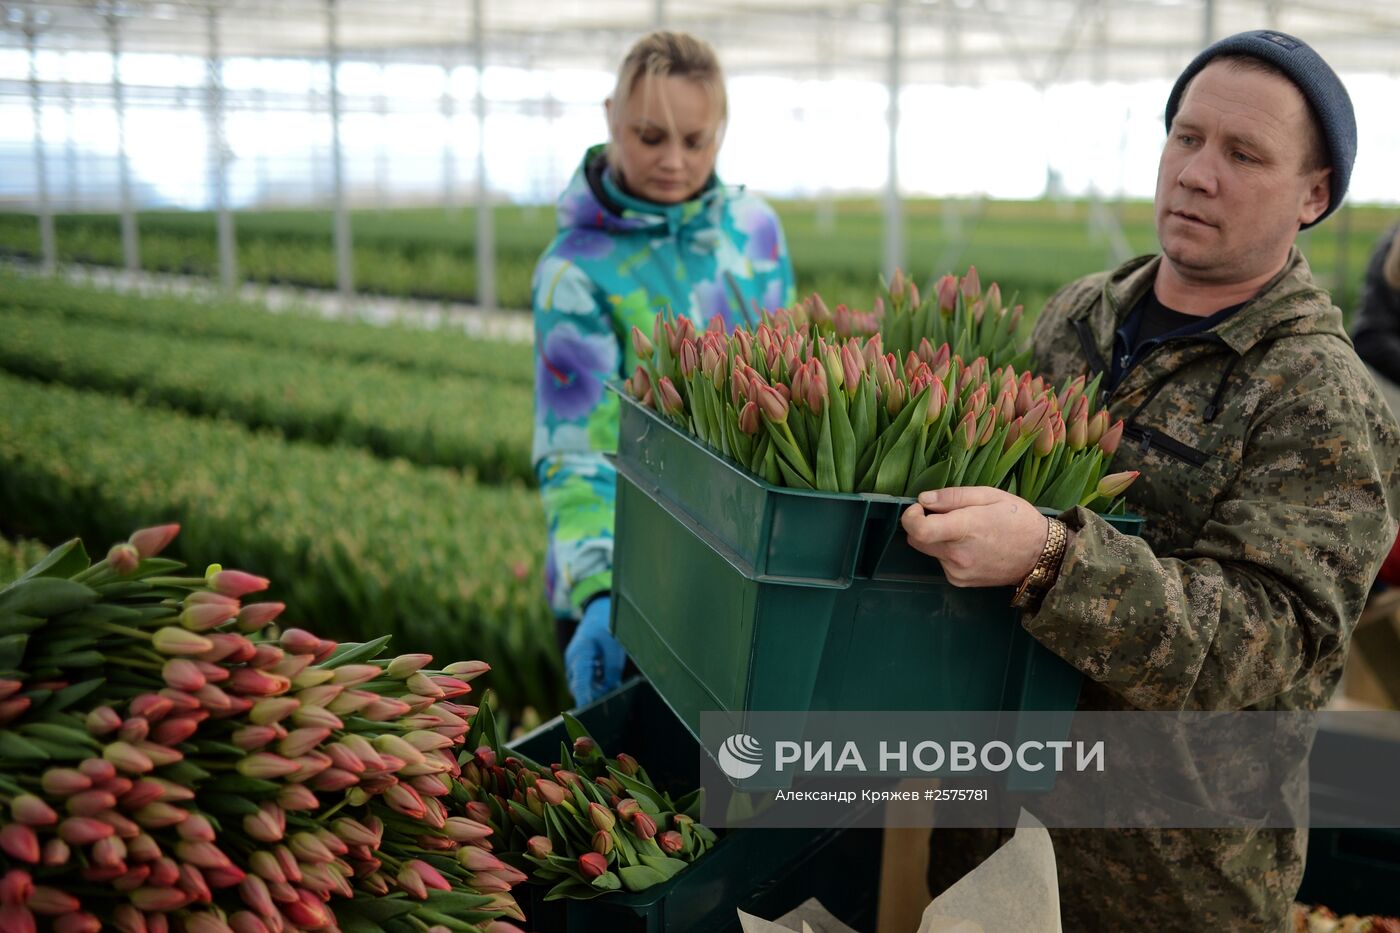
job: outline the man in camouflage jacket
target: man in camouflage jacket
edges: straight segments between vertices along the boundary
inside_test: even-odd
[[[1167,710],[1316,710],[1337,686],[1352,629],[1397,527],[1396,471],[1400,431],[1352,348],[1339,314],[1294,245],[1298,230],[1325,217],[1342,200],[1355,149],[1350,104],[1336,77],[1308,46],[1291,37],[1261,32],[1232,37],[1206,50],[1179,79],[1167,107],[1169,134],[1159,170],[1156,210],[1162,253],[1071,284],[1052,297],[1033,331],[1038,371],[1056,384],[1080,374],[1103,373],[1111,415],[1126,424],[1113,469],[1142,471],[1127,494],[1129,510],[1146,518],[1142,538],[1125,536],[1082,507],[1059,516],[1067,535],[1057,570],[1022,619],[1031,634],[1087,676],[1080,708]],[[1301,879],[1307,831],[1258,829],[1054,831],[1066,931],[1281,930]],[[998,489],[968,488],[927,493],[904,516],[912,545],[940,559],[951,583],[976,586],[1017,585],[1057,538],[1030,504]],[[996,845],[984,835],[935,833],[929,883],[940,890]]]

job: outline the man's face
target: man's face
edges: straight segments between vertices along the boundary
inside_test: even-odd
[[[618,114],[610,100],[607,109],[613,132],[612,156],[628,190],[638,197],[660,204],[676,204],[694,197],[708,181],[715,165],[719,144],[719,114],[715,101],[702,85],[688,77],[668,76],[661,78],[644,77],[630,94],[626,107]]]
[[[1192,80],[1177,112],[1160,159],[1155,204],[1157,233],[1165,258],[1183,278],[1203,284],[1230,284],[1272,274],[1280,267],[1302,224],[1315,220],[1328,206],[1330,168],[1303,172],[1310,141],[1310,113],[1301,92],[1289,81],[1274,74],[1233,68],[1228,62],[1213,62]]]

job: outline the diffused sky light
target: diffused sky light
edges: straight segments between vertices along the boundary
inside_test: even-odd
[[[976,86],[910,85],[901,93],[900,184],[905,195],[1035,198],[1053,181],[1057,194],[1151,198],[1163,136],[1162,115],[1170,81],[1133,83],[1066,83],[1041,92],[1022,82]],[[879,191],[885,183],[887,89],[877,82],[808,80],[755,76],[730,78],[730,125],[718,167],[724,180],[776,197]],[[457,196],[465,201],[472,190],[478,131],[472,109],[477,80],[471,68],[355,62],[343,66],[339,79],[348,107],[342,128],[351,191],[361,198],[387,177],[390,197],[426,200],[441,193],[444,141],[454,146]],[[547,72],[491,67],[486,72],[488,172],[493,188],[518,201],[551,202],[590,145],[605,137],[602,101],[612,91],[613,75],[594,71]],[[324,110],[329,74],[321,61],[234,59],[224,64],[225,82],[236,95],[259,91],[293,109],[230,110],[226,133],[235,156],[231,177],[235,202],[244,205],[265,196],[291,204],[328,198],[329,119]],[[204,61],[190,56],[132,54],[123,58],[122,79],[145,87],[188,88],[181,105],[143,105],[139,91],[130,91],[128,138],[133,170],[144,198],[190,208],[207,207],[207,129],[203,116]],[[1345,75],[1358,115],[1360,138],[1350,197],[1359,202],[1400,202],[1393,166],[1400,163],[1400,124],[1392,117],[1400,79],[1377,75]],[[94,198],[114,198],[115,120],[105,102],[79,103],[69,119],[57,84],[47,94],[42,125],[53,163],[71,142],[91,174],[80,188]],[[0,98],[0,200],[12,203],[28,196],[34,182],[29,100],[23,95]],[[111,60],[104,54],[43,51],[39,57],[41,79],[91,82],[105,96]],[[0,79],[26,80],[29,63],[23,50],[0,49]],[[449,125],[440,113],[443,89],[451,89],[455,114]],[[387,97],[387,116],[378,113],[381,95]]]

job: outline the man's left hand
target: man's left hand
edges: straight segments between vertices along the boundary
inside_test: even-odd
[[[1019,584],[1035,565],[1045,545],[1048,533],[1048,520],[1030,502],[994,487],[956,487],[921,493],[918,503],[907,508],[901,521],[912,547],[939,560],[948,581],[958,587],[987,587]]]

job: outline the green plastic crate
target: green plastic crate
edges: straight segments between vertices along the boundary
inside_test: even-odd
[[[526,883],[513,891],[528,916],[527,928],[541,933],[739,933],[738,909],[763,917],[778,917],[816,894],[837,917],[859,930],[874,930],[882,836],[880,830],[805,829],[719,831],[720,839],[710,851],[668,882],[637,893],[611,895],[587,901],[543,901],[547,886]],[[682,794],[700,785],[701,756],[693,739],[652,688],[639,678],[574,713],[610,755],[625,751],[637,758],[660,787]],[[562,719],[556,718],[510,744],[520,754],[545,764],[559,760],[560,743],[569,741]]]
[[[1074,710],[1083,679],[1079,673],[1027,635],[1010,603],[1011,589],[959,589],[946,582],[936,561],[910,548],[899,522],[910,500],[883,496],[824,493],[773,486],[743,470],[623,394],[621,404],[613,589],[613,630],[638,667],[697,738],[701,711],[730,712],[734,731],[744,732],[745,712],[753,710]],[[1142,519],[1116,515],[1108,520],[1125,533],[1138,533]]]

